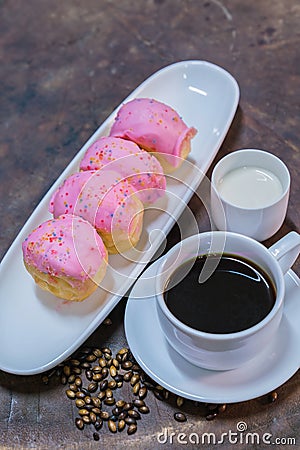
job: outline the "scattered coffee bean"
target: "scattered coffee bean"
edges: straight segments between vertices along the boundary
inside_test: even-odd
[[[94,392],[96,391],[98,387],[98,383],[93,381],[90,384],[89,382],[88,388],[87,388],[89,392]]]
[[[66,389],[66,394],[68,398],[73,399],[76,397],[76,393],[72,390],[68,389],[67,391]]]
[[[206,416],[206,420],[208,421],[212,421],[213,420],[217,417],[217,413],[216,412],[212,412],[214,413],[211,413]]]
[[[78,429],[81,430],[84,428],[84,423],[82,419],[80,418],[76,418],[75,420],[75,424]]]
[[[102,419],[98,418],[94,424],[94,428],[98,431],[102,428],[103,423]]]
[[[112,325],[112,320],[110,318],[106,318],[103,322],[103,325],[108,326]]]
[[[134,434],[137,430],[137,425],[135,424],[130,424],[127,430],[127,434],[130,435]]]
[[[225,404],[221,404],[223,405],[218,405],[218,409],[217,407],[219,413],[221,413],[225,412],[225,411],[227,407],[227,405]]]
[[[76,398],[75,403],[78,409],[79,408],[83,408],[81,407],[85,406],[85,401],[82,399],[77,399]]]
[[[126,424],[125,420],[122,420],[122,419],[118,421],[118,431],[121,431],[119,432],[123,431],[126,426]]]
[[[141,419],[141,417],[139,413],[140,412],[136,412],[138,411],[131,409],[133,410],[129,410],[128,412],[128,416],[137,420]]]
[[[138,408],[144,406],[145,406],[145,402],[141,399],[136,399],[133,401],[133,405],[137,407]]]
[[[93,435],[93,437],[95,441],[99,441],[100,437],[98,433],[96,432],[94,432]]]
[[[113,420],[109,419],[108,422],[108,427],[111,432],[114,433],[117,431],[117,426],[115,422]]]
[[[176,403],[178,407],[181,407],[182,406],[184,402],[184,398],[183,398],[180,396],[178,396],[176,400]]]
[[[183,422],[187,421],[187,419],[184,413],[178,412],[177,411],[174,415],[174,419],[179,422]]]
[[[144,405],[144,406],[139,407],[139,409],[138,409],[141,414],[148,414],[150,411],[148,406]]]
[[[268,396],[268,399],[270,403],[272,403],[276,401],[278,397],[278,395],[276,391],[271,392]]]
[[[148,391],[146,386],[142,386],[144,387],[141,387],[138,393],[138,395],[139,399],[143,400],[147,395],[147,393]]]
[[[98,348],[94,348],[92,352],[95,357],[96,355],[96,358],[100,358],[102,355],[102,351]]]

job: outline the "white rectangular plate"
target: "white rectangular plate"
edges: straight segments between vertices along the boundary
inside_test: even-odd
[[[109,266],[102,286],[83,303],[66,302],[38,288],[31,277],[24,268],[21,247],[22,242],[31,231],[42,222],[49,219],[48,206],[51,195],[66,177],[78,170],[80,160],[89,146],[99,137],[108,134],[118,108],[110,115],[78,153],[42,200],[28,220],[6,254],[1,264],[0,277],[1,308],[0,317],[0,369],[11,373],[27,375],[43,372],[58,364],[75,351],[91,334],[107,316],[129,289],[145,267],[151,260],[197,188],[210,165],[226,135],[235,114],[239,99],[239,88],[235,79],[222,68],[204,61],[182,61],[162,69],[151,76],[129,95],[124,102],[136,97],[151,97],[172,106],[183,118],[187,126],[193,126],[199,131],[192,143],[192,150],[187,162],[167,180],[167,194],[145,212],[143,232],[137,250],[131,251],[123,255],[114,255],[109,257]]]

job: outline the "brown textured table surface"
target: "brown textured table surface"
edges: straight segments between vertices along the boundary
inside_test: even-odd
[[[131,0],[86,0],[43,1],[0,0],[1,103],[0,138],[1,177],[0,194],[0,251],[2,257],[35,207],[56,179],[93,132],[124,98],[151,73],[175,61],[191,59],[207,60],[224,67],[237,79],[241,90],[239,107],[229,132],[215,160],[233,150],[252,147],[266,149],[282,158],[289,167],[292,178],[290,201],[286,220],[280,231],[265,244],[270,245],[290,230],[299,230],[300,182],[299,125],[300,47],[299,31],[300,7],[298,1],[266,0],[247,2],[240,0],[148,0],[138,2]],[[111,433],[105,424],[99,432],[99,442],[93,440],[93,425],[87,426],[80,432],[75,426],[76,406],[65,394],[66,388],[55,375],[44,385],[40,375],[20,376],[0,372],[0,448],[68,448],[73,449],[110,448],[130,448],[143,449],[195,447],[193,443],[183,444],[177,440],[189,439],[192,434],[214,433],[219,438],[223,432],[236,431],[238,422],[245,421],[249,432],[257,434],[252,448],[269,447],[262,440],[263,433],[271,433],[273,442],[277,437],[285,449],[300,445],[300,402],[299,371],[277,390],[278,400],[270,404],[266,396],[248,401],[230,405],[212,421],[207,420],[207,407],[187,401],[178,408],[175,396],[161,402],[149,391],[146,401],[151,411],[138,422],[137,432],[129,437],[126,432]],[[112,325],[101,324],[86,344],[98,347],[108,346],[115,350],[127,345],[123,328],[125,298],[111,314]],[[190,205],[199,223],[200,230],[206,230],[209,224],[201,206],[193,198]],[[217,445],[221,448],[246,448],[251,444],[236,444],[233,437]],[[159,439],[159,433],[165,430],[176,433],[163,446]],[[173,414],[180,410],[186,414],[188,421],[181,423],[174,421]],[[175,229],[169,236],[168,247],[176,242],[178,237]],[[292,267],[300,276],[300,259]],[[131,394],[126,384],[124,396]]]

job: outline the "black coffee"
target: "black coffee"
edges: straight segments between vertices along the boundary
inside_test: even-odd
[[[164,296],[166,305],[175,317],[185,324],[197,330],[212,333],[228,333],[237,332],[248,328],[260,322],[271,310],[275,302],[276,293],[272,282],[267,274],[262,270],[248,261],[229,254],[225,254],[221,256],[209,256],[209,258],[215,258],[215,264],[220,260],[212,275],[203,283],[199,283],[199,275],[208,256],[200,256],[193,262],[189,260],[176,270],[168,282]],[[186,276],[181,276],[192,266]]]

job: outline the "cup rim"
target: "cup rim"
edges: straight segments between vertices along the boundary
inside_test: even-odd
[[[215,166],[212,173],[211,180],[212,187],[223,203],[228,204],[228,205],[241,211],[254,211],[263,210],[272,207],[281,201],[289,192],[290,188],[291,178],[289,170],[285,163],[278,157],[272,153],[264,150],[249,148],[234,151],[228,154],[221,158]],[[258,153],[266,155],[266,157],[274,159],[281,165],[287,176],[287,185],[280,196],[276,200],[261,207],[254,207],[240,206],[224,198],[220,193],[217,188],[216,172],[220,166],[221,167],[224,162],[232,158],[236,155],[243,153]]]
[[[233,232],[221,231],[208,231],[190,236],[179,242],[175,245],[162,257],[156,273],[155,286],[156,284],[156,300],[165,317],[178,329],[187,334],[197,338],[203,338],[212,341],[227,341],[244,338],[248,337],[256,333],[267,325],[267,323],[271,322],[283,303],[285,290],[284,280],[284,276],[279,264],[277,261],[263,244],[248,236]],[[201,236],[205,236],[213,234],[213,233],[222,234],[229,236],[241,238],[250,242],[260,248],[270,256],[270,262],[278,274],[279,279],[278,286],[275,286],[276,290],[276,297],[275,302],[270,312],[258,323],[246,329],[240,331],[229,333],[211,333],[195,329],[185,324],[175,317],[166,305],[163,294],[163,287],[161,290],[160,275],[169,257],[182,245],[186,245],[190,241],[201,239]],[[203,254],[198,252],[193,256],[197,256]],[[172,272],[173,274],[178,266],[177,265]],[[273,267],[271,269],[272,273],[274,273]]]

